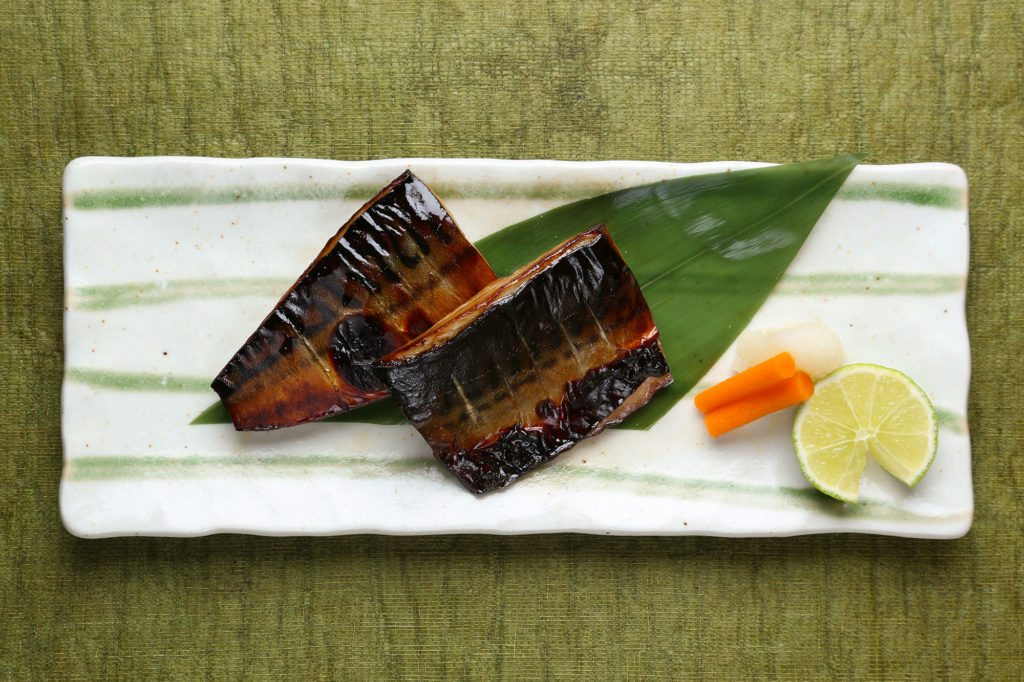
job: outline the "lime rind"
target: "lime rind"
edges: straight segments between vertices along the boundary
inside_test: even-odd
[[[796,429],[794,429],[793,438],[794,448],[798,453],[797,460],[802,472],[807,480],[812,484],[812,486],[824,494],[840,501],[848,503],[856,503],[858,499],[859,484],[854,489],[851,495],[835,487],[826,485],[822,480],[811,472],[805,462],[805,458],[798,456],[801,450],[797,443]],[[860,474],[866,464],[866,460],[862,452],[860,453],[861,463],[859,467],[860,471],[857,476],[858,480]]]
[[[859,479],[866,464],[866,454],[870,454],[889,474],[911,487],[917,485],[931,467],[937,452],[938,436],[938,426],[933,405],[921,387],[903,372],[887,367],[866,363],[855,363],[838,368],[817,382],[815,396],[799,407],[795,418],[792,439],[798,462],[805,477],[816,489],[829,496],[844,502],[851,503],[858,501]],[[859,470],[854,473],[856,482],[843,488],[830,485],[811,471],[810,457],[820,452],[821,448],[810,451],[801,444],[801,429],[821,390],[845,376],[852,377],[859,372],[864,372],[875,377],[869,400],[863,396],[858,396],[858,403],[852,402],[844,387],[840,383],[849,416],[860,422],[862,418],[867,419],[872,426],[877,426],[875,411],[879,377],[887,376],[898,381],[900,386],[910,392],[907,399],[916,398],[915,402],[925,408],[924,412],[930,423],[930,430],[904,434],[908,437],[928,435],[928,453],[910,476],[902,477],[890,470],[894,462],[884,462],[885,458],[880,455],[872,445],[878,445],[876,435],[864,441],[858,452],[850,454],[850,465],[836,479],[844,481],[853,466]],[[879,420],[884,423],[899,413],[897,408]],[[882,447],[893,460],[898,460],[898,456],[893,454],[883,443]],[[842,423],[839,419],[837,426],[849,430],[850,426]]]
[[[850,366],[864,366],[896,375],[904,381],[906,387],[920,398],[920,402],[927,408],[927,412],[930,417],[931,430],[929,434],[931,447],[925,461],[919,468],[914,478],[908,481],[899,479],[910,487],[916,486],[923,478],[930,468],[937,454],[938,436],[938,422],[934,406],[926,393],[914,380],[904,373],[898,370],[878,365],[872,365],[864,363]]]

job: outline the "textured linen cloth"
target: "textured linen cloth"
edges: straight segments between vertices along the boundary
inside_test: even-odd
[[[1024,345],[1024,39],[1024,5],[1016,0],[877,2],[498,2],[154,2],[11,0],[0,4],[0,560],[0,679],[336,678],[341,679],[742,679],[1020,679],[1024,636],[1024,420],[1019,359]],[[63,531],[58,516],[63,287],[60,178],[65,163],[81,155],[295,156],[340,159],[410,156],[524,158],[790,161],[868,150],[873,163],[947,161],[963,165],[969,177],[972,238],[968,312],[974,368],[969,419],[974,445],[975,527],[966,538],[949,542],[858,536],[758,539],[585,537],[256,538],[76,540]]]

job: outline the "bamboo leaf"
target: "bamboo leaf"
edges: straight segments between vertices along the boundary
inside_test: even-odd
[[[476,244],[497,274],[504,275],[572,236],[595,225],[605,224],[637,277],[653,313],[675,382],[620,426],[627,428],[649,428],[688,392],[736,338],[764,302],[851,171],[864,156],[851,154],[830,159],[675,179],[616,191],[561,206],[496,232]],[[375,423],[399,423],[403,420],[390,400],[342,415],[342,420]],[[192,423],[228,421],[226,413],[212,406]]]
[[[763,303],[842,184],[862,157],[850,154],[832,159],[677,179],[621,190],[562,206],[509,227],[480,241],[477,246],[500,276],[578,232],[599,223],[605,223],[641,285],[660,332],[661,339],[675,382],[621,425],[628,428],[649,428],[692,388],[736,338]]]

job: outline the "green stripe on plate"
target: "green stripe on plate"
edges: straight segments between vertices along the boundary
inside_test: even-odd
[[[284,184],[264,187],[254,186],[238,186],[218,188],[210,188],[183,186],[172,187],[83,190],[72,194],[72,205],[79,210],[156,208],[199,205],[217,205],[240,203],[296,201],[318,201],[339,200],[373,195],[379,188],[365,195],[361,192],[362,188],[355,186],[337,186],[308,183],[304,184]]]
[[[928,274],[876,273],[817,273],[807,274],[785,275],[773,292],[774,295],[930,295],[951,293],[962,290],[965,286],[964,278],[957,275]]]
[[[189,376],[153,373],[120,372],[107,370],[80,368],[69,368],[65,374],[68,380],[101,389],[132,392],[212,393],[210,377]],[[959,434],[966,430],[964,417],[948,409],[935,407],[940,428]],[[220,403],[216,401],[191,423],[200,425],[215,424],[226,424],[230,421]],[[359,422],[388,425],[400,423],[391,418],[393,412],[385,401],[375,404],[382,408],[379,415],[375,411],[369,414],[360,412]],[[325,421],[340,422],[351,421],[343,413]],[[691,396],[709,385],[701,382],[690,391]]]
[[[99,369],[81,368],[68,368],[66,374],[67,378],[73,381],[98,388],[137,392],[182,392],[193,393],[210,391],[211,378],[153,373],[133,372],[123,372]]]
[[[294,280],[279,278],[226,278],[222,279],[207,279],[173,280],[154,283],[132,283],[85,286],[74,289],[73,308],[85,310],[108,310],[124,307],[153,305],[179,301],[247,297],[259,297],[277,299],[293,284]]]
[[[124,307],[143,306],[185,301],[248,297],[258,297],[276,300],[294,281],[282,278],[227,278],[210,279],[174,280],[152,283],[133,283],[85,286],[74,289],[72,308],[82,310],[110,310]],[[951,293],[964,289],[964,279],[956,275],[930,274],[871,273],[816,273],[787,275],[781,281],[773,294],[778,295],[928,295]]]
[[[606,482],[617,487],[630,484],[641,487],[645,495],[685,496],[689,499],[709,497],[735,504],[741,502],[747,504],[774,501],[776,509],[800,507],[838,518],[869,517],[908,521],[942,522],[964,517],[970,513],[934,514],[918,514],[883,501],[863,498],[856,504],[845,504],[824,495],[812,487],[778,486],[739,483],[712,479],[689,479],[651,472],[635,472],[571,464],[555,464],[541,471],[565,480],[558,488],[565,489],[565,484],[576,479],[589,479]]]
[[[393,459],[358,456],[315,455],[231,456],[194,456],[170,457],[120,455],[116,456],[88,456],[69,459],[66,480],[107,480],[123,478],[156,478],[201,477],[239,471],[266,473],[266,469],[293,475],[308,475],[314,470],[331,469],[343,470],[348,474],[359,472],[370,476],[400,473],[433,467],[435,460],[428,458],[413,458]]]
[[[227,455],[165,457],[151,456],[83,456],[69,459],[64,474],[64,480],[78,482],[132,479],[138,480],[198,478],[228,476],[241,478],[271,475],[277,477],[303,477],[328,474],[342,474],[349,478],[385,478],[403,474],[428,475],[441,474],[440,466],[431,457],[375,458],[363,456],[310,454],[312,455],[235,456]],[[735,502],[772,503],[777,507],[799,506],[837,517],[855,517],[866,516],[939,522],[963,515],[926,515],[912,513],[885,502],[866,499],[856,505],[845,505],[826,497],[810,487],[755,485],[708,479],[682,478],[658,473],[625,471],[577,464],[562,464],[555,462],[544,467],[520,483],[519,487],[555,485],[563,490],[566,483],[584,481],[623,486],[623,492],[638,492],[642,495],[658,495],[685,496],[689,499],[711,496]]]
[[[106,210],[256,203],[268,203],[288,201],[323,201],[342,200],[365,201],[374,196],[388,180],[384,180],[378,185],[361,184],[335,185],[310,182],[262,186],[235,186],[219,188],[208,188],[181,186],[173,187],[82,190],[72,195],[72,207],[81,210]],[[621,185],[617,183],[565,184],[551,184],[519,187],[499,184],[454,184],[443,182],[431,183],[431,189],[446,199],[539,200],[577,200],[619,189]]]
[[[938,406],[934,406],[937,421],[940,429],[944,429],[956,434],[964,434],[967,430],[967,422],[965,417],[952,411]]]
[[[956,209],[964,207],[965,190],[943,186],[928,186],[898,183],[871,183],[850,183],[841,188],[836,197],[838,200],[854,201],[875,200],[939,208]]]
[[[309,182],[305,183],[287,183],[265,186],[236,186],[217,188],[182,186],[150,188],[94,189],[80,190],[71,194],[70,205],[79,210],[110,210],[293,201],[369,200],[379,190],[381,185],[355,184],[326,184]],[[431,184],[434,191],[446,199],[543,200],[577,200],[622,188],[621,183],[585,183],[563,184],[549,183],[517,187],[504,184],[470,183],[457,184],[442,181]],[[961,208],[964,203],[964,191],[953,187],[871,182],[867,183],[849,183],[840,190],[836,199],[851,201],[873,200],[949,209]]]

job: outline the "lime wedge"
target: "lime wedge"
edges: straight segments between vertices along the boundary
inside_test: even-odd
[[[937,444],[937,422],[933,408],[926,394],[907,376],[893,369],[869,364],[854,364],[839,368],[815,384],[815,394],[800,407],[794,424],[793,439],[798,461],[807,479],[823,493],[846,502],[856,502],[861,477],[869,454],[890,474],[911,487],[924,476],[935,456]]]

